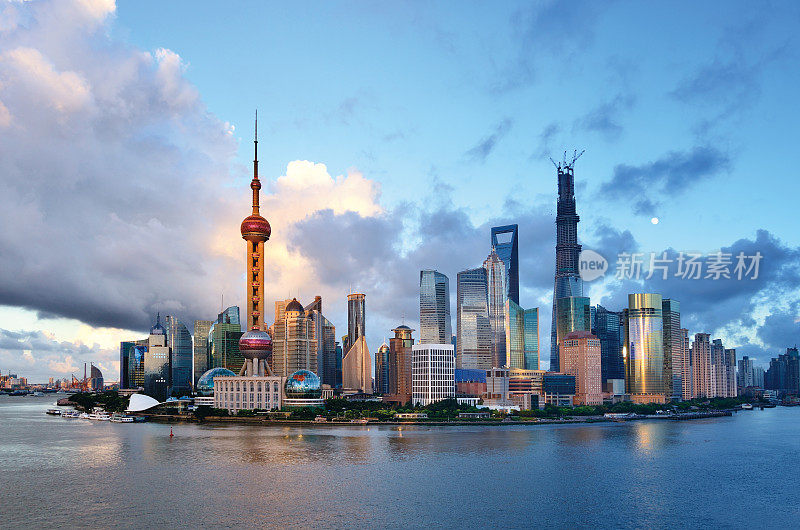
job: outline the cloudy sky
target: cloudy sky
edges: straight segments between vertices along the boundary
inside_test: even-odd
[[[614,262],[620,252],[763,254],[757,280],[616,279],[612,273],[588,285],[592,302],[621,310],[629,292],[654,291],[682,301],[683,323],[692,332],[708,332],[762,363],[800,340],[800,245],[795,206],[800,192],[797,101],[800,7],[796,2],[502,2],[355,2],[241,3],[61,1],[0,2],[0,372],[12,371],[36,381],[80,371],[85,360],[101,365],[110,381],[118,377],[118,341],[144,337],[157,311],[176,315],[190,327],[195,319],[214,319],[224,295],[225,305],[242,303],[244,247],[238,224],[248,212],[254,109],[259,108],[263,212],[274,228],[268,247],[267,299],[297,296],[306,304],[318,293],[340,336],[346,327],[345,298],[350,289],[367,293],[368,343],[373,352],[398,323],[418,327],[418,270],[435,267],[449,276],[454,299],[456,272],[479,265],[489,251],[489,228],[495,224],[519,223],[521,305],[541,308],[543,365],[547,366],[550,302],[554,264],[556,177],[549,157],[574,149],[587,150],[575,166],[580,242]]]

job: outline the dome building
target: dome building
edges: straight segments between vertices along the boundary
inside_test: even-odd
[[[196,386],[196,393],[200,396],[213,396],[214,392],[214,378],[226,376],[235,376],[236,374],[230,370],[220,367],[212,368],[201,375]]]
[[[295,408],[308,407],[320,407],[324,406],[321,384],[319,377],[309,370],[298,370],[290,375],[286,380],[284,387],[284,391],[285,397],[283,403],[285,407]]]

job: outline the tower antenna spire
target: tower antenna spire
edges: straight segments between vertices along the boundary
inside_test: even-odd
[[[257,122],[258,118],[257,117],[257,108],[255,114],[255,121],[254,144],[254,178],[258,180],[258,164],[257,147],[258,141]]]

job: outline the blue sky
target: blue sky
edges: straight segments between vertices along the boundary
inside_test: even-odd
[[[259,154],[267,217],[274,226],[268,257],[268,297],[324,295],[329,319],[345,329],[344,296],[350,287],[367,293],[369,347],[374,350],[403,316],[412,324],[418,317],[416,284],[419,268],[437,268],[449,275],[454,298],[456,271],[478,266],[488,253],[491,224],[520,223],[521,303],[549,315],[554,257],[556,178],[549,156],[586,149],[576,166],[580,241],[612,260],[618,251],[712,251],[722,248],[765,249],[763,281],[746,284],[598,282],[591,287],[592,301],[620,310],[628,292],[654,290],[681,300],[689,332],[709,332],[763,362],[797,341],[800,310],[798,259],[800,243],[793,212],[798,192],[797,103],[800,6],[793,2],[426,2],[131,2],[38,2],[4,4],[0,18],[0,110],[0,179],[8,191],[0,201],[2,232],[0,266],[0,369],[40,375],[67,373],[85,358],[100,359],[113,374],[116,342],[144,334],[155,311],[173,312],[187,323],[217,314],[220,295],[240,304],[243,245],[236,231],[247,208],[254,108],[259,108]],[[549,319],[543,318],[541,351],[548,351]]]

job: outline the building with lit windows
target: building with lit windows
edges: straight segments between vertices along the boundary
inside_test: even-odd
[[[412,346],[412,404],[425,406],[438,401],[455,397],[455,365],[453,348],[451,344],[422,344]]]
[[[559,346],[567,334],[576,331],[590,331],[591,327],[590,312],[590,300],[586,297],[565,297],[556,300],[556,313],[557,317],[556,322],[557,327],[556,332],[556,338],[558,343],[555,349],[557,356],[559,351]],[[563,363],[559,363],[558,368],[554,370],[551,361],[551,371],[564,371]]]
[[[631,400],[638,403],[662,403],[666,401],[663,371],[663,346],[662,296],[658,294],[646,293],[628,295],[628,308],[624,311],[625,327],[625,344],[626,392],[631,395]]]
[[[681,339],[680,304],[677,300],[663,299],[662,304],[663,346],[664,356],[663,367],[664,389],[665,395],[668,400],[678,401],[682,399],[682,381],[681,350],[682,346]]]
[[[434,270],[421,270],[420,275],[420,343],[431,343],[435,344],[448,343],[452,335],[452,327],[450,305],[449,279],[446,275]]]
[[[171,359],[170,350],[167,344],[167,336],[166,329],[161,325],[159,313],[156,324],[151,328],[148,340],[147,348],[144,353],[144,366],[143,383],[144,393],[162,402],[166,400],[171,394]]]
[[[575,376],[575,404],[582,405],[599,405],[603,404],[601,376],[601,352],[599,339],[587,331],[575,331],[566,335],[560,347],[560,360],[564,373]]]
[[[487,280],[486,270],[482,267],[463,271],[457,274],[457,322],[456,363],[458,368],[488,369],[492,368],[491,329],[489,318]]]

